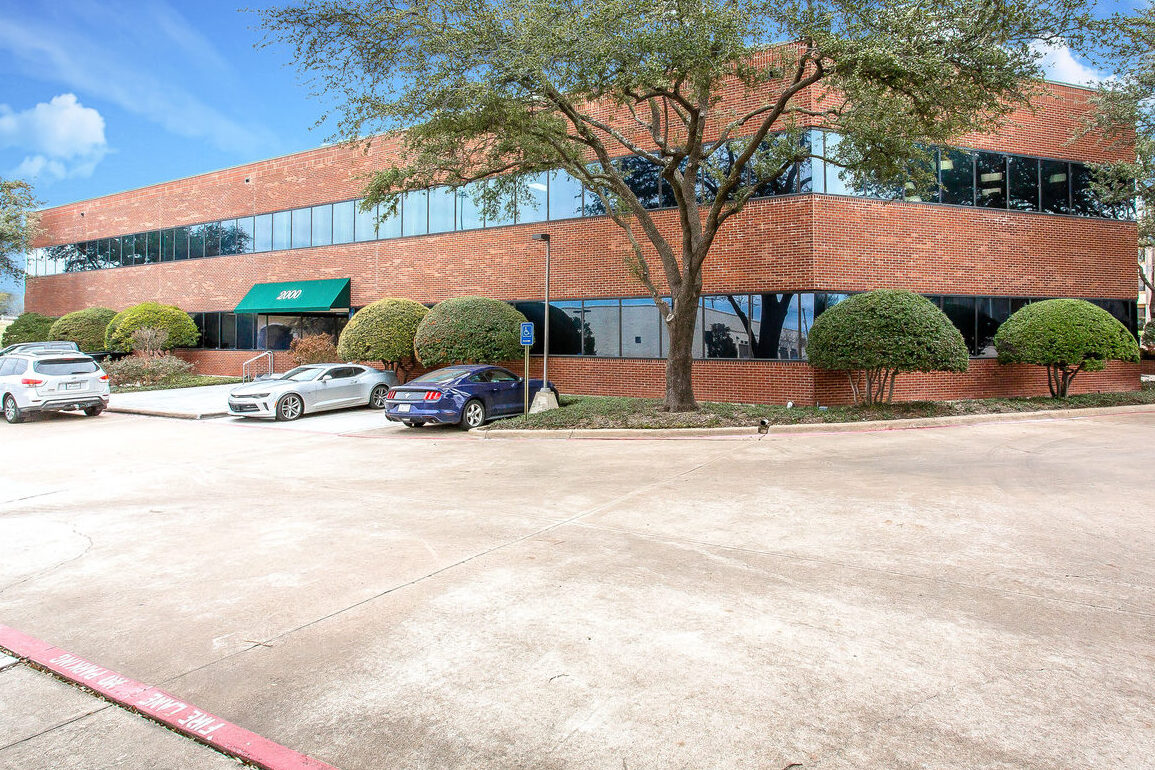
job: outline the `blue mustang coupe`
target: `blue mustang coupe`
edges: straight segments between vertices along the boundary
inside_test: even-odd
[[[389,420],[400,422],[409,427],[418,427],[428,423],[456,424],[465,429],[477,428],[490,419],[520,415],[523,411],[525,383],[522,378],[501,367],[486,365],[459,365],[432,371],[403,385],[393,387],[387,394],[386,416]],[[530,402],[542,386],[542,379],[530,379],[529,384]],[[557,388],[551,382],[549,387],[557,397]]]

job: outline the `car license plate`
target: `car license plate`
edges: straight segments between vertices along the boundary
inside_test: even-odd
[[[65,383],[63,387],[66,390],[79,390],[83,387],[83,383],[75,382],[77,383]]]
[[[410,412],[411,404],[400,404],[397,408],[397,412]]]

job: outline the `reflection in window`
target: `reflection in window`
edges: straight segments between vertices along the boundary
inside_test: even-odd
[[[527,190],[519,194],[517,209],[517,223],[529,223],[545,221],[548,216],[548,187],[547,174],[543,172],[533,176],[526,180]]]
[[[194,259],[203,258],[205,255],[205,225],[195,225],[190,227],[189,244],[189,258]],[[141,248],[143,244],[141,240],[143,236],[137,235],[137,259],[140,259]]]
[[[592,345],[593,352],[586,354],[591,355],[616,357],[620,355],[620,309],[618,300],[590,300],[584,302],[584,322],[588,324]]]
[[[237,349],[237,316],[232,313],[220,313],[220,322],[219,345],[220,349]]]
[[[841,195],[856,195],[855,188],[852,184],[850,172],[828,160],[825,164],[825,187],[827,193]],[[824,159],[837,159],[841,136],[836,133],[824,133]]]
[[[238,349],[251,350],[256,348],[256,316],[252,314],[238,314],[236,317],[236,331],[237,345]]]
[[[313,246],[331,245],[333,235],[333,210],[331,205],[312,206],[311,213],[312,225],[311,242]]]
[[[976,334],[976,302],[977,298],[965,296],[948,296],[943,298],[943,311],[951,321],[962,334],[968,351],[975,356],[977,343]]]
[[[1042,199],[1042,211],[1053,213],[1070,213],[1069,183],[1069,173],[1068,164],[1063,161],[1043,160],[1040,164]]]
[[[254,231],[254,252],[266,252],[272,250],[272,215],[269,214],[255,216]]]
[[[204,313],[203,331],[201,341],[201,346],[206,348],[215,349],[220,347],[220,313]]]
[[[939,177],[941,188],[941,203],[974,206],[974,157],[968,153],[952,149],[944,149],[940,152]]]
[[[475,202],[473,194],[480,182],[474,182],[456,189],[457,207],[457,230],[464,230],[478,229],[484,226],[484,221],[479,207]]]
[[[798,349],[798,313],[796,296],[791,293],[762,293],[751,297],[751,333],[753,337],[753,354],[755,358],[772,359],[791,357],[789,351]]]
[[[623,357],[661,357],[660,333],[661,318],[658,310],[652,299],[621,299],[621,341]]]
[[[1092,172],[1087,166],[1077,163],[1071,163],[1071,212],[1077,215],[1100,217],[1105,215],[1103,208],[1091,187],[1092,177]]]
[[[582,301],[563,301],[552,304],[566,314],[574,328],[578,331],[580,342],[578,354],[585,355],[592,355],[595,347],[592,331],[585,319],[585,313]]]
[[[452,232],[455,228],[455,206],[456,202],[455,191],[448,187],[436,187],[429,191],[429,233]]]
[[[704,317],[703,321],[705,358],[749,358],[752,353],[750,334],[749,297],[744,295],[703,296]]]
[[[1006,157],[1000,154],[979,151],[976,155],[977,170],[977,204],[982,207],[995,208],[1007,208],[1007,198]]]
[[[550,303],[550,353],[561,355],[580,355],[582,351],[582,336],[580,322],[571,311],[573,306],[578,307],[580,316],[581,301],[574,303]],[[530,322],[534,324],[534,344],[531,348],[531,354],[541,354],[544,346],[544,302],[516,302],[512,305]]]
[[[618,168],[628,187],[644,208],[651,209],[658,208],[662,203],[661,188],[663,181],[661,177],[661,167],[640,156],[630,156],[615,161],[614,165]]]
[[[240,254],[245,253],[252,253],[254,249],[254,218],[250,216],[241,218],[237,220],[236,232],[234,236],[235,240],[236,253]]]
[[[355,201],[346,201],[339,203],[333,204],[333,244],[353,243],[355,227]]]
[[[272,250],[277,251],[291,249],[292,241],[292,220],[290,211],[275,212],[272,216]]]
[[[798,347],[800,358],[806,358],[809,333],[815,317],[815,295],[810,293],[803,293],[798,295],[799,299],[799,326]]]
[[[549,173],[548,190],[548,216],[550,220],[558,220],[583,216],[583,187],[579,181],[563,170],[557,170]]]
[[[487,218],[485,222],[485,227],[495,227],[513,224],[515,219],[511,214],[508,203],[511,202],[503,196],[497,196],[498,203],[494,218],[491,219]],[[491,188],[497,187],[493,180],[487,180],[486,185]]]
[[[1008,165],[1009,175],[1009,189],[1008,208],[1023,211],[1039,211],[1039,186],[1038,182],[1039,166],[1039,159],[1019,156],[1010,156]]]
[[[991,357],[998,354],[993,344],[994,335],[999,327],[1011,314],[1011,298],[1005,298],[993,297],[991,298],[978,298],[976,302],[976,313],[977,335],[974,355]]]
[[[709,205],[716,199],[721,186],[732,172],[736,164],[738,156],[744,147],[743,142],[731,141],[717,149],[702,166],[700,173],[699,187],[700,187],[699,201],[704,204]],[[675,201],[671,198],[667,205],[674,205]],[[733,198],[733,191],[727,197],[728,201]],[[745,180],[740,177],[739,185]],[[746,177],[747,173],[740,176]]]
[[[302,208],[291,211],[291,248],[299,248],[311,246],[312,241],[312,208]]]
[[[426,190],[406,192],[403,198],[403,236],[410,236],[427,234],[429,230],[428,216],[429,212],[428,194]]]

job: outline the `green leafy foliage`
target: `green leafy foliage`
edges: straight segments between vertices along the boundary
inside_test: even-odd
[[[106,349],[130,353],[133,349],[132,335],[138,328],[153,327],[164,330],[167,334],[164,344],[165,349],[195,346],[199,337],[199,333],[191,317],[185,312],[175,306],[149,302],[145,302],[129,308],[116,314],[109,323],[105,335]]]
[[[354,361],[379,361],[398,370],[401,375],[410,368],[415,357],[414,343],[419,325],[429,312],[428,308],[412,300],[401,298],[384,298],[357,311],[342,332],[338,344],[338,353],[343,360]]]
[[[399,144],[396,163],[373,174],[364,194],[365,211],[380,202],[388,215],[406,191],[437,185],[462,186],[490,221],[508,216],[537,173],[560,168],[588,188],[587,200],[625,232],[629,246],[625,265],[668,320],[667,409],[696,409],[691,382],[692,354],[704,264],[720,231],[764,186],[789,176],[813,150],[803,140],[804,127],[828,129],[844,137],[829,161],[849,169],[855,180],[874,189],[930,186],[932,175],[925,148],[989,129],[1026,102],[1039,75],[1038,43],[1078,35],[1085,15],[1083,0],[927,0],[697,0],[592,0],[577,5],[561,0],[410,0],[406,2],[298,0],[260,12],[270,42],[285,42],[314,91],[333,101],[339,137],[353,142],[383,133]],[[640,175],[669,191],[681,227],[660,227],[645,199],[654,186],[637,184]]]
[[[24,277],[21,261],[23,256],[31,250],[33,241],[39,231],[39,216],[36,210],[40,202],[36,198],[30,185],[22,180],[9,180],[0,178],[0,279],[5,277],[22,281]]]
[[[1155,321],[1148,321],[1143,329],[1140,343],[1145,352],[1150,353],[1155,353]]]
[[[822,313],[813,324],[806,348],[810,362],[816,368],[848,372],[856,402],[872,403],[891,400],[897,372],[967,371],[968,353],[961,334],[940,309],[923,297],[905,290],[878,290],[852,296]],[[865,387],[860,388],[858,371],[865,376]]]
[[[75,342],[82,351],[89,352],[105,350],[105,333],[110,322],[116,315],[116,310],[100,307],[95,307],[66,314],[53,323],[50,330],[50,339],[55,340],[66,340]]]
[[[109,376],[110,384],[118,386],[149,386],[162,385],[178,381],[190,373],[193,368],[192,364],[170,354],[163,355],[131,355],[115,361],[104,362],[103,368]]]
[[[51,330],[57,318],[46,316],[32,312],[25,312],[19,316],[6,328],[0,341],[0,347],[18,343],[47,341],[52,339]]]
[[[1033,303],[1017,311],[1001,325],[994,339],[1000,364],[1024,363],[1045,366],[1048,373],[1048,383],[1053,397],[1066,397],[1070,383],[1080,371],[1102,371],[1109,360],[1139,362],[1139,350],[1134,336],[1107,311],[1084,300],[1074,299],[1052,299]]]
[[[330,363],[338,360],[338,351],[330,334],[320,333],[296,338],[291,341],[288,355],[295,365]]]
[[[522,353],[518,326],[527,319],[507,303],[479,296],[466,296],[441,302],[425,315],[418,327],[415,338],[415,348],[418,359],[423,366],[430,367],[459,363],[495,363],[513,360]]]

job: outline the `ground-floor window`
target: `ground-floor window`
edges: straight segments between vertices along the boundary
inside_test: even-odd
[[[317,334],[329,334],[335,342],[348,321],[348,314],[304,314],[288,315],[240,314],[225,312],[198,312],[190,314],[200,333],[200,348],[211,349],[268,350],[288,350],[293,340],[305,336]]]

